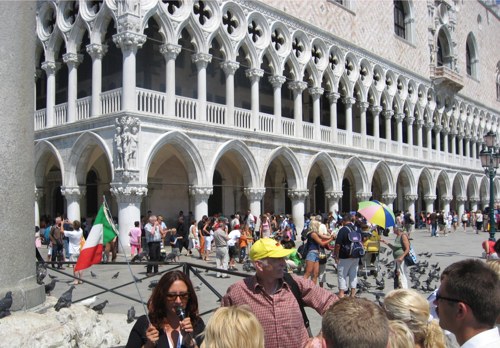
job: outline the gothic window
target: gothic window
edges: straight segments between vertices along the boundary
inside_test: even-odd
[[[469,33],[466,43],[466,69],[467,75],[478,79],[478,61],[477,46],[476,41],[473,33]]]
[[[414,16],[413,5],[411,1],[403,0],[394,0],[394,31],[396,35],[410,42],[414,42]]]

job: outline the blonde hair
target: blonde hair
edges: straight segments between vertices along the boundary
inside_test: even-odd
[[[222,307],[217,310],[209,320],[203,333],[204,339],[201,348],[226,348],[241,347],[264,348],[264,332],[261,325],[248,306],[232,306],[230,307]]]
[[[399,320],[405,323],[409,329],[413,332],[415,344],[418,344],[425,348],[445,348],[445,337],[436,320],[429,321],[430,310],[428,301],[416,291],[409,289],[399,289],[391,291],[387,294],[384,300],[384,305],[386,309],[389,320]]]
[[[414,337],[412,332],[404,322],[397,320],[389,320],[389,343],[388,348],[415,348]]]
[[[494,271],[496,272],[500,279],[500,260],[487,260],[486,262],[489,267]]]

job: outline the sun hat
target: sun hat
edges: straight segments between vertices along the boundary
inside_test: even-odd
[[[255,242],[251,248],[249,255],[251,260],[254,261],[266,258],[282,258],[290,255],[295,250],[291,249],[284,249],[279,242],[271,238],[261,238]]]

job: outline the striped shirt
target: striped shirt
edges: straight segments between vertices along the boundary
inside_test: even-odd
[[[291,289],[287,283],[283,283],[274,295],[268,295],[255,276],[252,276],[236,283],[229,287],[221,302],[222,306],[243,305],[248,305],[264,329],[266,348],[303,348],[308,340],[308,333],[304,324],[299,305]],[[338,299],[336,295],[316,285],[310,280],[300,277],[292,276],[298,285],[304,302],[308,307],[312,307],[321,315]]]

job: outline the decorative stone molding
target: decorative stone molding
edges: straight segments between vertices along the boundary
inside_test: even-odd
[[[434,123],[431,122],[429,123],[424,124],[424,127],[428,130],[432,130],[434,126]]]
[[[415,117],[411,116],[407,116],[406,119],[405,119],[408,125],[413,125],[414,121],[415,121]]]
[[[416,122],[416,124],[418,128],[422,128],[424,125],[424,120],[420,118],[418,118]]]
[[[403,119],[404,119],[405,115],[404,113],[399,113],[395,114],[395,117],[394,117],[397,123],[402,123]]]
[[[408,202],[415,202],[417,200],[419,196],[415,194],[408,194],[404,196],[404,200]]]
[[[212,55],[211,54],[201,53],[195,53],[197,54],[193,54],[191,58],[193,63],[195,63],[198,69],[199,70],[207,67],[208,63],[210,63],[212,59]]]
[[[234,75],[234,74],[239,67],[241,65],[237,62],[233,61],[224,61],[226,62],[222,62],[220,65],[227,77],[229,75]]]
[[[434,129],[436,133],[440,133],[443,127],[441,125],[435,124],[437,125],[434,125],[433,129]]]
[[[363,102],[361,101],[357,103],[358,106],[361,112],[365,112],[368,108],[371,105],[367,102]]]
[[[330,200],[332,199],[334,200],[338,200],[342,198],[343,194],[343,192],[341,191],[326,191],[325,194],[326,198]]]
[[[384,110],[386,111],[382,111],[382,113],[383,117],[387,120],[389,120],[393,117],[394,113],[394,111],[392,110]]]
[[[289,190],[288,193],[288,197],[292,200],[302,200],[306,199],[309,195],[309,190]]]
[[[458,196],[454,199],[458,202],[461,203],[467,202],[467,200],[468,200],[466,196]]]
[[[249,78],[252,82],[254,81],[258,81],[264,74],[264,70],[255,68],[251,68],[253,69],[249,69],[245,70],[245,74],[247,78]]]
[[[63,58],[63,62],[67,64],[69,66],[74,65],[72,66],[77,67],[83,60],[83,55],[81,54],[71,53],[67,53],[62,56]]]
[[[473,204],[478,202],[480,201],[480,197],[476,196],[471,197],[469,198],[469,202]],[[486,201],[489,202],[489,201],[490,200]],[[466,200],[467,202],[467,199]]]
[[[424,202],[425,200],[426,204],[429,204],[435,201],[437,197],[436,195],[424,195]]]
[[[356,101],[356,99],[351,97],[345,97],[343,98],[342,99],[342,100],[346,108],[350,108],[353,106]]]
[[[189,195],[200,199],[204,201],[208,200],[208,199],[213,193],[213,187],[211,186],[204,187],[200,186],[190,186],[189,189]]]
[[[358,201],[365,201],[369,199],[372,195],[372,193],[370,192],[359,192],[355,194]]]
[[[61,187],[61,194],[69,201],[75,201],[80,199],[86,193],[86,189],[82,186],[68,187],[65,186]]]
[[[397,197],[397,195],[395,194],[382,194],[382,198],[386,204],[389,204],[393,202]]]
[[[268,79],[271,84],[273,87],[274,88],[280,88],[286,80],[286,78],[285,76],[277,75],[273,75],[275,76],[270,76]]]
[[[116,130],[114,138],[116,149],[116,153],[115,160],[116,158],[115,169],[122,169],[127,170],[130,168],[136,168],[137,157],[139,141],[140,126],[140,122],[139,118],[134,118],[130,116],[124,116],[120,118],[116,118],[115,122],[116,126]]]
[[[141,202],[143,198],[147,195],[148,190],[147,185],[137,184],[132,184],[119,182],[111,183],[111,187],[110,191],[116,199],[118,203],[123,203],[136,204]]]
[[[266,191],[266,189],[264,188],[244,188],[244,193],[250,201],[259,201],[263,198]]]
[[[303,81],[292,81],[288,83],[288,88],[294,92],[298,93],[302,93],[307,87],[307,83]]]
[[[46,61],[41,64],[42,69],[46,71],[47,75],[51,75],[55,73],[60,67],[60,63],[58,63],[51,61]]]
[[[331,93],[327,93],[326,96],[330,102],[331,103],[336,104],[338,99],[340,98],[340,94],[336,92],[329,92]]]
[[[318,87],[312,87],[308,89],[309,93],[312,97],[316,97],[321,96],[324,92],[324,88]]]
[[[168,43],[160,46],[160,53],[164,56],[167,61],[172,59],[176,59],[179,53],[180,55],[182,47],[181,45],[174,44]]]
[[[93,60],[98,59],[102,59],[105,54],[107,53],[108,47],[107,45],[95,44],[90,44],[86,46],[86,50]]]
[[[118,34],[113,35],[113,42],[119,47],[123,50],[127,51],[128,50],[135,51],[139,48],[145,43],[147,38],[146,35],[139,34],[129,31],[125,31]]]
[[[115,169],[115,180],[118,182],[122,182],[127,183],[132,182],[136,182],[139,180],[140,176],[140,171],[136,169],[130,169],[126,170],[122,169]]]
[[[441,203],[442,201],[445,205],[446,204],[450,203],[453,199],[453,197],[451,196],[442,196],[441,199]]]

